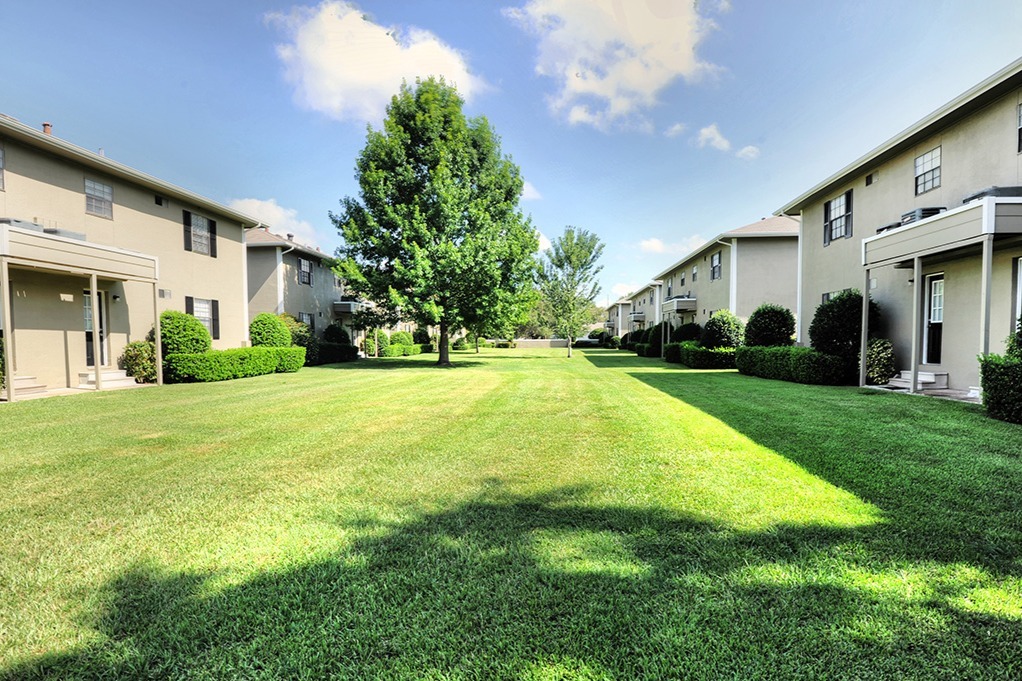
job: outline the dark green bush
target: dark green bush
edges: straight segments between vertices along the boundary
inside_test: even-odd
[[[426,343],[420,343],[419,345],[421,353],[427,354],[437,352],[436,347],[431,341]]]
[[[175,383],[220,381],[266,374],[282,371],[297,371],[304,362],[304,348],[296,347],[283,348],[270,346],[259,346],[255,347],[220,350],[213,350],[201,353],[172,353],[165,358],[165,378],[168,382]]]
[[[591,339],[598,340],[602,340],[603,331],[599,329],[594,329],[589,332],[587,337]]]
[[[305,366],[311,366],[319,364],[319,340],[311,331],[308,325],[296,319],[294,316],[287,313],[283,313],[277,316],[287,327],[291,334],[291,341],[294,346],[302,347],[306,349],[305,360]]]
[[[687,341],[679,344],[679,355],[680,363],[690,368],[697,369],[729,369],[735,367],[735,348],[705,348],[693,341]]]
[[[319,361],[323,364],[329,364],[353,361],[357,360],[358,356],[358,348],[350,344],[344,344],[322,341],[319,345]]]
[[[464,337],[459,337],[452,342],[451,348],[454,350],[464,350],[468,349],[468,345]]]
[[[777,380],[792,381],[792,373],[791,369],[793,350],[792,346],[743,346],[736,349],[736,367],[742,374]]]
[[[136,341],[128,343],[125,347],[121,359],[121,365],[127,374],[135,378],[137,383],[152,383],[156,381],[157,375],[157,367],[155,355],[155,344],[151,341]],[[0,366],[2,366],[2,359],[0,359]]]
[[[212,340],[209,332],[198,319],[191,315],[175,310],[167,310],[160,314],[161,338],[161,351],[164,358],[171,354],[184,353],[188,354],[205,352],[211,349]]]
[[[340,322],[335,321],[330,324],[324,329],[322,338],[323,342],[346,345],[351,345],[351,338],[349,332],[343,328]]]
[[[719,310],[710,317],[703,329],[700,339],[700,346],[705,349],[728,348],[735,348],[742,344],[743,338],[744,326],[740,319],[727,310]]]
[[[617,335],[613,336],[607,341],[606,346],[611,349],[617,349],[621,347],[622,342],[622,338]]]
[[[848,363],[842,358],[825,354],[811,348],[801,347],[792,347],[788,349],[791,354],[791,381],[806,384],[831,385],[840,385],[848,382]]]
[[[750,316],[745,329],[744,344],[751,346],[789,346],[794,344],[795,320],[794,316],[790,310],[779,305],[764,303],[757,308]]]
[[[1022,425],[1022,359],[997,355],[988,355],[979,357],[980,367],[980,376],[984,405],[990,417]]]
[[[627,345],[631,342],[632,335],[630,332],[626,332],[622,337],[621,335],[619,349],[627,349]]]
[[[403,356],[409,356],[418,355],[422,353],[421,345],[412,343],[413,344],[405,344],[401,345]]]
[[[871,338],[868,342],[866,365],[866,376],[868,384],[877,385],[886,385],[898,373],[894,356],[893,345],[889,339]]]
[[[1022,316],[1016,322],[1015,330],[1006,340],[1006,356],[1018,359],[1022,359]]]
[[[678,343],[686,341],[698,341],[702,334],[702,327],[697,323],[692,322],[681,325],[672,331],[670,342],[674,343]]]
[[[276,347],[288,347],[292,345],[292,337],[287,325],[280,317],[272,313],[262,313],[255,316],[250,323],[249,335],[252,346],[257,347],[261,346]]]
[[[832,298],[818,307],[809,328],[809,335],[812,348],[820,352],[845,359],[850,365],[853,361],[857,367],[860,349],[862,325],[862,294],[855,290],[842,293]],[[879,309],[875,302],[870,301],[869,322],[870,330],[878,330],[880,318]]]
[[[651,327],[648,333],[647,342],[651,347],[647,356],[651,356],[660,357],[662,352],[662,347],[665,335],[669,339],[672,328],[669,322],[664,321]]]
[[[381,348],[380,353],[380,357],[399,357],[403,356],[403,345],[392,345],[394,344]]]
[[[509,349],[517,347],[515,342],[510,340],[500,340],[495,343],[495,347],[501,349]]]
[[[300,368],[306,364],[306,348],[299,346],[293,346],[284,348],[276,348],[277,362],[275,371],[278,373],[292,373],[297,372]]]
[[[392,334],[389,340],[391,344],[398,345],[411,345],[414,341],[411,333],[404,331],[397,331]]]
[[[634,350],[638,356],[644,357],[647,356],[649,345],[648,343],[634,343]]]
[[[413,343],[421,345],[432,343],[427,326],[417,327],[413,332]]]
[[[681,363],[681,342],[672,342],[664,346],[664,358],[667,363]]]

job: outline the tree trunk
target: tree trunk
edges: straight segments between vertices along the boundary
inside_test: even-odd
[[[476,354],[480,354],[480,345],[479,336],[477,335],[475,339],[475,348]]]
[[[379,359],[379,352],[380,348],[378,338],[379,340],[379,330],[377,327],[374,331],[374,356]]]
[[[449,351],[449,333],[446,321],[441,320],[440,325],[440,332],[438,352],[439,356],[437,366],[442,366],[444,367],[451,366]]]
[[[572,337],[569,335],[567,339],[568,343],[568,358],[572,358]]]

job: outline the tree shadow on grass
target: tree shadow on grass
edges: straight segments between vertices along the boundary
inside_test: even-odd
[[[606,349],[586,349],[581,352],[586,359],[598,368],[604,369],[609,368],[629,368],[664,367],[664,361],[659,358],[651,358],[641,357],[630,351]],[[679,368],[679,365],[667,365],[667,368]]]
[[[948,593],[926,599],[901,599],[807,575],[860,536],[862,528],[787,526],[746,533],[662,509],[587,505],[573,489],[532,497],[513,496],[494,484],[477,499],[399,525],[333,518],[362,537],[330,558],[268,571],[241,583],[218,588],[218,575],[170,573],[151,565],[138,565],[107,584],[103,607],[87,621],[104,640],[81,650],[45,655],[1,672],[13,678],[255,678],[436,679],[883,678],[1009,677],[1019,670],[1020,622],[953,608],[950,601],[969,584],[946,584]],[[756,570],[784,570],[786,578],[768,579]]]
[[[482,361],[457,357],[452,357],[452,364],[448,366],[438,366],[435,355],[427,359],[415,359],[398,357],[392,358],[365,358],[350,362],[319,365],[317,368],[340,370],[378,370],[387,371],[403,369],[445,369],[480,366],[486,363]]]
[[[684,402],[823,479],[880,508],[890,525],[870,542],[871,551],[890,558],[978,566],[1000,576],[1022,577],[1022,428],[987,418],[979,406],[864,389],[800,385],[728,373],[685,371],[633,372],[632,377]]]

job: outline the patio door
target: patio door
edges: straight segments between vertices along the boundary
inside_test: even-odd
[[[93,324],[98,323],[100,365],[104,367],[108,364],[106,302],[106,291],[97,291],[97,305],[93,305],[90,291],[83,291],[84,307],[84,324],[86,340],[86,362],[88,367],[95,367],[96,349],[93,344]]]
[[[944,301],[944,278],[942,274],[931,275],[926,278],[927,288],[927,314],[924,345],[925,351],[923,363],[930,364],[940,364],[942,349],[942,336]]]

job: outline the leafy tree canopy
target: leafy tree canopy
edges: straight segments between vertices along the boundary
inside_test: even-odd
[[[568,340],[568,356],[571,357],[571,343],[591,324],[598,319],[600,313],[594,302],[601,289],[596,278],[603,266],[598,264],[604,247],[598,236],[583,229],[567,226],[563,235],[553,240],[550,248],[546,251],[539,277],[540,289],[556,332]]]

